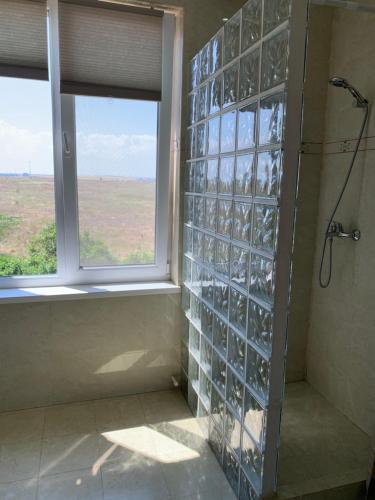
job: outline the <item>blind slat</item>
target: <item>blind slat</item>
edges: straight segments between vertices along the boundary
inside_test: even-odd
[[[60,55],[62,90],[71,93],[97,95],[107,94],[135,98],[143,95],[156,100],[160,100],[161,92],[162,68],[162,17],[146,15],[132,12],[94,7],[64,2],[60,2]]]
[[[4,76],[8,76],[43,79],[48,79],[48,58],[46,12],[46,2],[33,0],[0,0],[0,75]]]

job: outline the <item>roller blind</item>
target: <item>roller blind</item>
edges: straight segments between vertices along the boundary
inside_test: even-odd
[[[46,8],[46,1],[30,0],[0,0],[0,75],[5,76],[44,79],[48,79],[48,60],[47,37]]]
[[[149,10],[143,12],[126,9],[118,4],[91,2],[82,3],[67,1],[59,1],[60,37],[61,92],[79,95],[93,95],[155,100],[161,100],[162,76],[162,14],[155,12],[151,15]]]

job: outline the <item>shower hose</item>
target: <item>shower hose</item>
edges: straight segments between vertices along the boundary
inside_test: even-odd
[[[355,162],[369,115],[369,107],[366,103],[365,113],[358,138],[356,144],[352,159],[342,188],[334,208],[328,222],[325,234],[321,257],[319,275],[319,283],[322,288],[327,288],[331,282],[333,261],[333,237],[329,235],[331,226],[348,184]],[[329,254],[328,275],[325,281],[323,278],[323,269],[327,247],[327,241],[329,244]]]

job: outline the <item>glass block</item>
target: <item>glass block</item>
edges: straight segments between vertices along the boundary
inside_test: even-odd
[[[213,266],[215,261],[215,238],[206,234],[204,238],[204,262],[208,264]]]
[[[189,125],[190,125],[194,124],[197,120],[197,111],[198,97],[196,92],[195,92],[189,96]]]
[[[239,95],[239,99],[245,99],[249,97],[257,94],[259,90],[259,69],[260,53],[259,49],[256,49],[241,58],[240,65],[240,72]]]
[[[187,159],[194,159],[196,156],[196,127],[193,127],[187,130],[187,143],[186,147],[187,153]]]
[[[221,281],[216,279],[214,283],[214,303],[215,309],[225,317],[229,316],[228,315],[228,310],[229,290],[229,286]]]
[[[193,387],[196,389],[199,387],[199,366],[197,362],[194,357],[190,354],[189,359],[189,371],[188,376],[189,374],[189,379]]]
[[[226,398],[240,419],[241,419],[243,410],[244,385],[243,384],[235,373],[228,367],[227,372],[227,379]]]
[[[203,260],[204,242],[204,235],[205,234],[200,231],[194,230],[193,233],[193,255],[196,260]]]
[[[270,354],[272,349],[272,341],[273,319],[273,314],[251,300],[249,300],[248,319],[248,338],[265,351]]]
[[[280,195],[281,167],[281,157],[282,153],[281,150],[275,150],[273,151],[258,153],[255,188],[256,196],[265,197],[276,197]]]
[[[214,423],[212,419],[210,419],[209,432],[209,436],[208,441],[210,446],[219,462],[222,463],[223,445],[223,435]]]
[[[204,226],[204,198],[201,196],[196,196],[194,200],[194,224],[195,226],[203,228]]]
[[[181,345],[181,365],[183,370],[187,375],[188,371],[189,353],[188,348],[183,342]]]
[[[200,380],[200,387],[199,394],[202,401],[207,409],[210,409],[211,384],[211,383],[208,378],[202,370],[201,369]]]
[[[198,396],[196,391],[193,387],[189,382],[188,387],[188,405],[193,415],[195,416],[197,415],[198,401]]]
[[[242,338],[231,329],[229,329],[228,352],[228,362],[235,371],[237,373],[242,377],[244,377],[245,371],[246,344],[243,338]]]
[[[210,64],[210,45],[209,43],[201,50],[200,57],[200,79],[201,83],[205,81],[208,77],[209,76]]]
[[[218,213],[217,232],[222,235],[229,237],[231,236],[232,222],[232,201],[218,199]]]
[[[213,340],[213,344],[216,349],[226,358],[227,354],[227,336],[228,328],[227,323],[220,318],[214,314],[214,323]]]
[[[246,149],[255,147],[256,121],[257,105],[258,104],[254,103],[239,110],[238,127],[238,150]]]
[[[216,193],[217,191],[218,168],[218,162],[217,158],[212,160],[208,160],[207,163],[206,184],[206,192],[211,193]]]
[[[221,116],[221,153],[231,152],[235,150],[236,134],[236,111],[226,113]]]
[[[233,192],[234,169],[235,163],[235,156],[225,157],[221,158],[219,168],[218,192],[221,194],[232,194]]]
[[[278,85],[287,80],[287,72],[289,48],[289,30],[285,30],[265,42],[264,41],[262,53],[262,68],[261,72],[262,76],[261,84],[262,92]]]
[[[208,123],[208,155],[215,155],[219,153],[220,141],[220,117],[212,118]]]
[[[184,228],[184,252],[188,255],[192,255],[193,247],[193,236],[192,229],[189,227],[185,225]]]
[[[241,16],[239,12],[228,21],[227,21],[224,27],[224,64],[226,64],[239,55],[240,43],[240,30]]]
[[[194,192],[195,171],[195,162],[188,162],[186,163],[185,174],[185,191],[188,192]]]
[[[244,155],[237,156],[236,163],[235,173],[234,194],[240,196],[250,196],[252,193],[253,182],[254,160],[254,154],[248,154]]]
[[[238,101],[238,88],[239,70],[239,66],[237,62],[224,71],[223,78],[223,109],[234,104]]]
[[[192,269],[192,263],[190,259],[186,257],[184,257],[183,264],[183,283],[188,286],[192,283],[191,282],[192,278],[191,279],[192,273],[191,275]]]
[[[199,54],[197,54],[192,60],[190,64],[190,88],[193,89],[199,85]]]
[[[201,296],[201,288],[202,284],[201,273],[202,268],[201,267],[198,263],[194,262],[192,264],[192,280],[191,287],[194,292],[197,296]]]
[[[259,491],[261,484],[263,458],[255,443],[250,436],[246,431],[243,432],[242,447],[242,465],[247,474],[258,491]]]
[[[247,298],[245,295],[233,288],[231,288],[230,299],[230,321],[232,325],[238,328],[241,332],[246,333],[246,327],[247,305]]]
[[[251,233],[252,205],[246,203],[234,202],[233,219],[233,239],[240,241],[248,242],[250,241]]]
[[[201,355],[200,362],[203,369],[205,373],[210,375],[211,374],[212,362],[212,347],[206,339],[202,336],[201,341]]]
[[[181,304],[182,310],[186,313],[188,313],[190,310],[190,292],[189,290],[186,286],[182,285],[181,290]]]
[[[278,208],[274,206],[255,204],[254,207],[254,220],[253,224],[254,228],[253,233],[253,245],[262,250],[270,252],[274,252],[275,248],[278,226]]]
[[[251,386],[256,393],[265,401],[269,400],[268,399],[269,387],[269,375],[270,371],[269,362],[264,359],[264,358],[248,345],[247,354],[247,359],[246,380],[249,386]]]
[[[212,379],[221,393],[225,395],[226,372],[226,363],[214,350],[212,357]]]
[[[211,340],[212,340],[213,328],[213,311],[208,307],[204,304],[202,304],[201,309],[201,329],[204,334]]]
[[[211,304],[213,304],[214,298],[214,280],[213,275],[211,272],[204,268],[202,272],[202,298]]]
[[[244,420],[244,424],[251,435],[259,447],[262,449],[265,432],[266,412],[258,402],[253,397],[248,389],[246,389],[245,392]]]
[[[240,247],[232,246],[231,257],[231,280],[236,284],[247,289],[248,283],[249,254],[249,251]]]
[[[204,193],[205,191],[205,162],[203,161],[199,161],[195,163],[194,184],[194,189],[196,193]]]
[[[259,144],[263,145],[279,143],[283,140],[284,112],[285,104],[285,96],[282,92],[281,94],[273,95],[262,100],[260,106],[259,133]]]
[[[185,315],[182,319],[183,324],[182,333],[182,343],[186,345],[187,347],[189,344],[189,333],[190,323],[186,317]]]
[[[274,285],[273,264],[272,260],[253,253],[251,257],[250,274],[250,293],[266,301],[271,302],[273,301]]]
[[[208,85],[204,85],[204,86],[200,88],[198,96],[198,121],[200,121],[206,118],[207,114],[208,106]]]
[[[214,198],[208,198],[208,196],[205,200],[205,206],[206,204],[205,213],[205,227],[210,230],[214,232],[216,231],[217,209],[217,200]]]
[[[279,25],[289,18],[290,14],[291,0],[264,0],[264,12],[263,31],[263,35],[267,34]]]
[[[193,196],[185,195],[184,212],[185,219],[185,223],[189,224],[193,224],[194,206],[194,198]]]
[[[229,483],[234,491],[237,493],[238,489],[239,475],[239,464],[235,455],[233,451],[228,447],[230,446],[225,446],[224,451],[223,462],[223,466],[224,472],[227,478]]]
[[[227,241],[217,240],[216,243],[216,251],[215,266],[215,270],[229,279],[230,254],[230,245]]]
[[[247,49],[259,40],[261,36],[262,22],[262,0],[249,0],[242,9],[242,51]]]
[[[216,387],[212,386],[211,397],[211,413],[214,420],[217,425],[220,429],[223,429],[224,423],[224,412],[225,404],[223,399],[219,393],[215,388]]]
[[[223,32],[221,31],[210,41],[210,73],[213,74],[217,72],[222,66],[222,62],[223,40]]]
[[[190,323],[189,330],[189,349],[190,351],[196,359],[197,360],[201,359],[200,358],[200,334],[198,330],[196,329],[192,323]]]
[[[241,425],[239,421],[231,411],[228,407],[226,407],[225,416],[224,435],[231,448],[239,459],[240,455],[241,445],[240,443],[241,439]]]
[[[197,136],[196,141],[196,156],[197,158],[205,156],[206,152],[206,124],[204,123],[199,125],[196,128],[197,132],[196,133]]]
[[[220,75],[210,81],[209,86],[209,114],[213,114],[219,112],[221,108],[222,83],[222,75]]]
[[[193,294],[191,294],[191,296],[190,303],[191,301],[190,309],[190,313],[191,319],[194,323],[200,330],[201,326],[201,303],[198,297],[197,297]]]
[[[240,493],[239,500],[259,500],[259,498],[252,486],[250,482],[242,471],[241,470],[240,485]]]

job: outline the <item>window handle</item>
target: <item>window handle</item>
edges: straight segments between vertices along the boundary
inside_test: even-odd
[[[64,151],[66,155],[70,155],[71,152],[69,143],[68,136],[67,132],[64,131],[63,133],[63,137]]]

